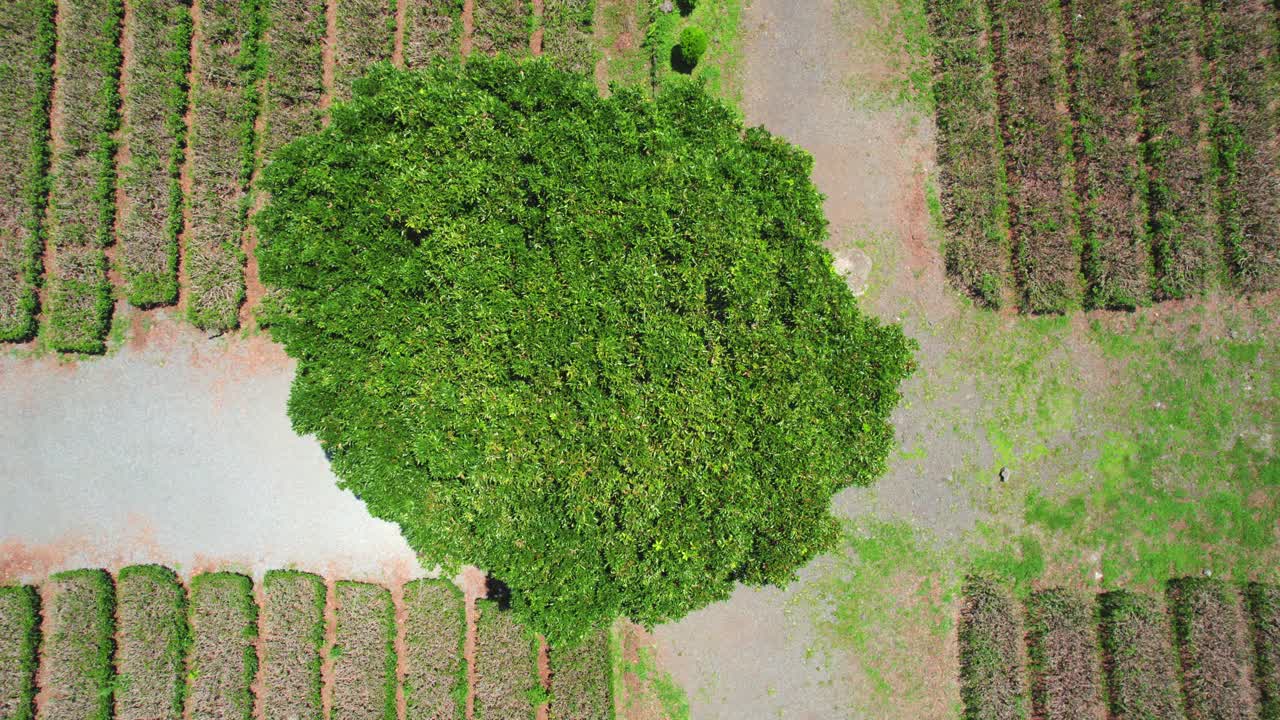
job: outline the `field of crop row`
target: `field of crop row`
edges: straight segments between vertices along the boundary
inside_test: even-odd
[[[931,0],[930,25],[934,41],[939,156],[946,235],[943,253],[951,279],[980,303],[995,308],[1009,301],[1030,313],[1056,313],[1081,308],[1127,309],[1196,294],[1216,284],[1246,292],[1280,287],[1280,122],[1272,101],[1280,91],[1280,10],[1268,0]]]
[[[238,327],[247,294],[245,270],[257,173],[279,147],[322,126],[327,102],[349,98],[354,81],[374,63],[394,60],[398,41],[403,65],[418,69],[436,58],[456,56],[463,46],[462,0],[404,0],[403,27],[398,27],[398,0],[11,0],[0,8],[0,207],[0,342],[40,341],[55,351],[101,353],[117,298],[141,308],[181,304],[190,323],[215,333]],[[535,25],[541,28],[544,53],[566,68],[590,75],[597,55],[592,30],[595,0],[546,0],[539,18],[529,0],[474,0],[473,51],[528,54]]]
[[[967,580],[958,631],[964,718],[997,720],[1033,717],[1050,720],[1109,717],[1155,720],[1247,719],[1277,720],[1280,712],[1280,587],[1254,583],[1241,588],[1210,578],[1183,578],[1169,582],[1163,599],[1119,590],[1094,597],[1056,588],[1034,592],[1022,606],[999,584],[980,578]]]
[[[602,632],[573,647],[549,649],[551,680],[545,688],[537,671],[539,642],[494,601],[478,601],[472,687],[463,649],[468,631],[463,593],[449,581],[424,579],[405,583],[398,595],[375,584],[341,581],[330,584],[318,575],[292,570],[269,571],[258,588],[248,576],[224,571],[197,575],[187,584],[167,567],[144,565],[123,568],[115,577],[103,570],[82,570],[56,574],[40,587],[0,587],[0,720],[254,720],[398,720],[398,699],[403,695],[404,720],[463,718],[469,693],[474,699],[474,718],[530,720],[544,703],[550,720],[610,720],[613,716],[608,635]]]

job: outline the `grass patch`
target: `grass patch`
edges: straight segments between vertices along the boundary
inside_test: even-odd
[[[32,720],[35,716],[36,673],[40,640],[40,598],[35,588],[30,586],[0,586],[0,716],[9,720]]]
[[[327,589],[323,578],[313,574],[289,570],[273,570],[266,573],[263,581],[264,603],[262,608],[264,633],[262,673],[265,687],[272,689],[262,699],[262,712],[264,720],[322,720],[321,677],[321,654],[325,632],[324,614]]]
[[[117,576],[117,608],[119,628],[119,645],[115,658],[118,681],[115,696],[115,719],[120,720],[181,720],[185,701],[185,661],[191,638],[187,620],[187,593],[172,569],[156,565],[136,565],[123,568]]]

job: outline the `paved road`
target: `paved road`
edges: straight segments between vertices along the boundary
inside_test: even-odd
[[[380,580],[422,572],[394,525],[371,518],[354,495],[339,489],[316,442],[293,434],[285,410],[294,365],[263,337],[212,341],[173,322],[162,322],[136,338],[112,356],[69,366],[50,357],[37,360],[0,357],[0,579],[36,579],[56,569],[89,565],[117,566],[138,561],[162,561],[186,571],[227,565],[258,573],[272,567],[296,567]]]

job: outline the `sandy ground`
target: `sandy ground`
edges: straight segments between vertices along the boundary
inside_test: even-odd
[[[147,330],[135,323],[133,339],[112,356],[74,364],[52,358],[0,360],[0,580],[38,580],[51,571],[82,566],[118,567],[133,562],[164,562],[187,574],[201,569],[233,567],[260,575],[268,568],[297,567],[337,575],[386,581],[423,573],[395,525],[371,518],[353,494],[340,490],[316,441],[293,434],[285,411],[294,364],[263,337],[211,341],[168,320]]]

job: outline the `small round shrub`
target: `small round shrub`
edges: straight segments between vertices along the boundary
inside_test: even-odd
[[[684,28],[680,35],[679,46],[682,59],[690,67],[696,66],[708,47],[708,39],[704,29],[691,25]]]
[[[465,67],[440,65],[416,74],[381,66],[357,84],[353,101],[335,106],[330,126],[277,152],[264,175],[270,203],[257,217],[262,278],[282,294],[269,331],[298,362],[288,410],[296,431],[316,435],[340,480],[378,517],[396,522],[425,565],[473,563],[508,584],[512,609],[549,638],[572,639],[623,614],[643,623],[659,623],[728,596],[736,584],[783,583],[837,538],[830,497],[846,486],[870,484],[883,469],[894,435],[888,419],[913,360],[903,332],[862,314],[822,248],[827,229],[809,155],[757,128],[744,130],[734,112],[690,80],[675,80],[653,101],[631,88],[602,99],[587,79],[537,63],[472,56]]]

